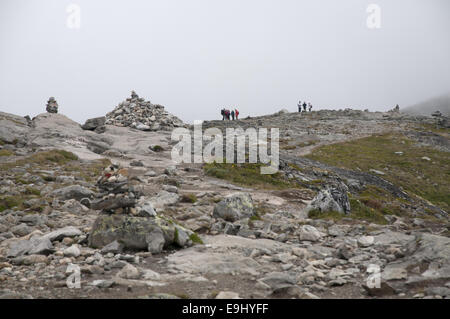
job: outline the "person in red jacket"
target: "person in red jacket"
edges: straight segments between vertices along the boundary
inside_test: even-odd
[[[239,112],[236,108],[235,110],[235,117],[237,121],[238,119]]]

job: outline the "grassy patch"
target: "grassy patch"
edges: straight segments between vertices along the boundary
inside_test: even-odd
[[[300,186],[295,182],[287,180],[280,172],[273,174],[261,174],[260,169],[264,164],[257,163],[253,164],[246,163],[242,164],[213,163],[203,165],[204,170],[207,175],[222,179],[245,186],[249,186],[258,188],[271,189],[300,188]]]
[[[444,136],[448,137],[450,133],[450,129],[441,127],[437,127],[436,124],[422,124],[420,129],[415,129],[418,130],[431,131],[431,132]]]
[[[15,180],[16,184],[20,184],[25,185],[33,183],[31,181],[27,181],[19,177],[16,177]]]
[[[331,211],[323,212],[317,209],[316,209],[314,210],[309,211],[308,216],[309,218],[314,219],[322,219],[338,221],[345,217],[351,217],[347,215],[345,215],[335,211]]]
[[[167,185],[169,185],[179,187],[181,186],[181,183],[177,180],[172,178],[165,181],[166,186]]]
[[[190,235],[189,238],[193,243],[199,244],[203,244],[203,243],[202,239],[197,235],[199,234],[194,233]]]
[[[70,152],[62,150],[52,150],[48,151],[45,151],[36,153],[24,160],[27,163],[45,164],[51,162],[59,164],[64,164],[70,161],[77,160],[78,160],[78,157],[74,154]]]
[[[32,187],[26,187],[25,191],[24,193],[28,195],[31,195],[40,196],[41,194],[39,190]]]
[[[181,197],[181,202],[188,203],[193,203],[197,202],[197,198],[195,194],[183,194]]]
[[[362,202],[356,199],[350,199],[351,212],[349,217],[356,219],[358,219],[376,223],[379,224],[386,224],[387,222],[382,213],[378,210],[374,208],[370,207],[366,205]]]
[[[87,181],[93,181],[97,179],[100,175],[105,167],[111,165],[110,159],[97,159],[99,160],[94,160],[87,163],[71,162],[64,165],[64,171],[72,175],[77,175],[83,178]]]
[[[3,149],[1,150],[0,151],[0,157],[5,156],[13,156],[14,154],[15,153],[10,150],[4,149]]]
[[[267,206],[263,205],[255,205],[254,208],[255,219],[253,220],[260,220],[262,216],[266,214],[271,212],[271,211]]]
[[[313,140],[311,141],[307,141],[298,143],[297,146],[300,147],[305,147],[314,145],[318,143],[318,141],[317,140]]]
[[[304,170],[297,165],[292,163],[288,163],[288,166],[295,170],[300,171],[298,172],[302,172]]]
[[[153,151],[156,152],[160,152],[164,151],[164,148],[162,146],[158,145],[154,145],[152,148]]]
[[[296,149],[296,146],[294,145],[287,145],[279,147],[283,150],[291,150]]]
[[[49,151],[43,151],[35,153],[25,158],[19,160],[14,163],[6,163],[1,165],[0,168],[5,169],[11,168],[17,166],[23,166],[27,164],[35,164],[41,166],[55,164],[63,165],[71,161],[78,160],[78,157],[73,153],[62,150],[51,150]]]
[[[336,166],[351,169],[360,169],[368,173],[370,169],[382,170],[386,172],[383,178],[402,188],[411,194],[421,197],[446,210],[450,208],[450,164],[450,157],[448,153],[417,145],[411,140],[399,135],[387,134],[379,136],[373,136],[348,142],[323,146],[316,149],[306,157]],[[431,161],[422,160],[424,156],[431,158]],[[394,154],[403,151],[403,155]]]
[[[4,210],[13,208],[21,205],[23,201],[24,200],[20,197],[16,196],[9,196],[5,197],[1,197],[0,200],[0,212],[4,211]]]

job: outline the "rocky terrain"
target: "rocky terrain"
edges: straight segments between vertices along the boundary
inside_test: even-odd
[[[416,298],[450,298],[450,238],[448,213],[450,188],[449,129],[440,127],[433,118],[401,114],[347,110],[333,111],[323,110],[306,114],[281,112],[276,114],[233,121],[205,121],[202,128],[253,127],[280,127],[280,171],[273,175],[259,175],[260,164],[175,164],[171,159],[171,127],[185,125],[166,113],[155,114],[159,107],[149,105],[149,112],[145,101],[134,95],[103,119],[94,119],[81,126],[60,113],[45,113],[31,119],[0,112],[0,298]],[[74,267],[81,272],[80,288],[69,288],[67,282],[74,273]]]

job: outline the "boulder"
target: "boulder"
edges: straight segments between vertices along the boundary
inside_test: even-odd
[[[51,196],[56,197],[60,199],[65,200],[73,199],[80,200],[84,198],[91,198],[94,194],[94,192],[82,186],[78,185],[72,185],[66,187],[54,190],[51,194]]]
[[[280,289],[294,286],[297,282],[296,277],[287,273],[277,272],[273,272],[268,274],[260,280],[260,281],[269,286],[274,290],[278,290]]]
[[[123,194],[119,194],[111,196],[112,195],[110,195],[100,199],[92,201],[91,204],[91,209],[96,210],[109,211],[113,211],[120,208],[133,207],[135,207],[134,206],[136,202],[135,198],[132,198],[127,195]]]
[[[136,250],[147,250],[153,253],[161,252],[163,248],[176,243],[176,227],[182,229],[187,233],[192,234],[192,233],[173,223],[158,217],[151,218],[143,217],[135,217],[127,215],[111,215],[101,214],[95,221],[89,236],[89,245],[94,248],[101,248],[115,241],[121,243],[125,249]],[[192,241],[188,240],[184,245],[190,245]]]
[[[136,129],[143,131],[150,131],[151,129],[151,127],[147,125],[140,123],[136,125]]]
[[[114,241],[112,242],[101,249],[101,252],[106,254],[107,253],[111,253],[115,254],[119,253],[123,251],[123,245],[121,244],[117,241]]]
[[[23,223],[20,224],[11,228],[11,232],[15,235],[21,237],[25,236],[31,233],[33,230],[32,228]]]
[[[50,240],[51,242],[55,241],[59,241],[67,237],[74,237],[82,235],[82,232],[77,228],[72,226],[68,226],[51,232],[44,235],[43,238]]]
[[[76,257],[80,256],[81,252],[77,245],[73,245],[65,249],[64,250],[63,252],[64,256],[69,257]]]
[[[38,255],[40,254],[47,255],[53,252],[53,246],[51,242],[48,238],[36,236],[28,240],[22,240],[12,243],[6,257],[15,257],[24,255],[28,254],[29,255],[34,255],[32,254]]]
[[[162,190],[155,196],[150,199],[150,203],[152,204],[154,209],[162,209],[166,206],[169,206],[174,204],[178,202],[179,200],[179,195],[175,193],[172,193]]]
[[[220,291],[215,298],[216,299],[241,299],[238,293],[229,291]]]
[[[121,278],[128,279],[139,279],[141,276],[139,269],[132,265],[127,263],[118,273],[117,276]]]
[[[249,193],[236,193],[230,195],[226,197],[221,201],[215,205],[213,212],[213,217],[221,218],[227,221],[233,222],[244,218],[248,218],[254,215],[254,210],[253,201]]]
[[[108,143],[100,141],[89,141],[87,144],[87,148],[93,152],[97,154],[101,154],[106,151],[110,149],[110,145]]]
[[[345,184],[341,183],[341,184],[330,186],[325,189],[321,190],[307,207],[306,210],[308,212],[312,210],[318,210],[322,212],[335,211],[340,213],[347,214],[350,212],[350,205],[347,193],[348,192],[348,188]]]
[[[156,216],[156,213],[154,209],[151,201],[147,200],[142,200],[136,207],[138,215],[138,216],[143,217],[152,217]]]
[[[99,127],[104,126],[106,121],[106,117],[102,116],[102,117],[91,118],[91,119],[86,120],[85,124],[84,124],[81,126],[83,130],[95,130]]]
[[[302,240],[309,241],[313,241],[313,242],[317,241],[322,238],[325,234],[324,234],[317,230],[314,226],[308,225],[302,225],[300,229],[299,239]]]

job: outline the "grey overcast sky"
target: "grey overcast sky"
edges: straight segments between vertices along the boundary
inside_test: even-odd
[[[298,100],[307,100],[317,108],[337,109],[349,107],[357,109],[386,110],[398,105],[407,106],[450,91],[450,0],[444,0],[219,0],[70,0],[0,0],[0,111],[31,116],[44,112],[47,98],[55,95],[60,107],[60,112],[79,122],[91,117],[104,115],[129,96],[132,89],[151,102],[165,105],[167,110],[188,122],[198,119],[219,119],[221,107],[238,107],[242,117],[272,113],[284,108],[295,111]],[[381,29],[368,29],[366,22],[369,14],[365,11],[372,2],[381,8]],[[80,29],[67,28],[67,6],[73,3],[80,7]]]

